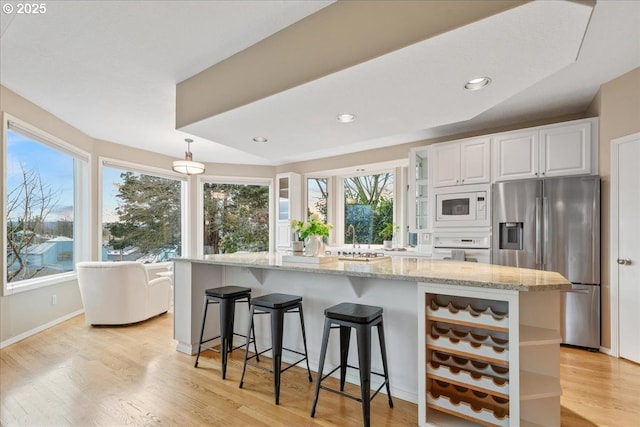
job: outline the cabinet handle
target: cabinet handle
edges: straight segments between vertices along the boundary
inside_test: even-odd
[[[631,265],[632,263],[633,262],[629,259],[619,259],[621,258],[617,259],[617,263],[621,265]]]

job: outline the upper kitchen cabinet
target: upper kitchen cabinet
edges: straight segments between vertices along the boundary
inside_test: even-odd
[[[430,147],[419,147],[410,149],[409,158],[408,215],[409,232],[415,232],[422,230],[430,230],[429,215],[429,159]]]
[[[486,183],[490,182],[490,137],[483,137],[465,140],[442,143],[433,145],[433,186],[438,187],[473,184]]]
[[[276,208],[276,245],[278,249],[289,248],[291,244],[292,234],[290,223],[292,219],[303,220],[302,216],[301,205],[302,189],[301,184],[302,180],[300,175],[295,173],[284,173],[276,175],[276,192],[278,202]]]
[[[493,173],[493,181],[501,181],[534,178],[538,178],[598,173],[597,151],[598,147],[597,138],[597,119],[588,119],[566,123],[546,126],[501,134],[497,134],[492,137]]]

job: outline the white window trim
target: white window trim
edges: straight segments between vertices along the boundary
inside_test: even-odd
[[[275,187],[273,178],[245,177],[224,176],[210,175],[199,175],[197,181],[196,221],[197,225],[195,228],[196,236],[196,256],[200,258],[204,257],[204,205],[203,201],[204,195],[204,184],[218,184],[259,185],[267,185],[269,189],[269,248],[273,248],[275,244],[275,206],[274,201]]]
[[[187,219],[190,214],[190,210],[188,201],[189,187],[189,181],[187,176],[165,169],[116,159],[103,156],[99,156],[98,161],[99,165],[98,182],[98,215],[97,213],[98,223],[96,234],[97,255],[101,260],[102,248],[103,201],[103,171],[105,167],[120,169],[143,174],[178,180],[182,182],[181,195],[181,257],[189,256],[190,250],[190,239],[188,226],[189,222]]]
[[[6,218],[7,170],[7,133],[10,123],[23,130],[37,137],[39,143],[46,145],[52,149],[62,152],[74,158],[74,263],[89,258],[90,241],[77,238],[75,236],[90,236],[90,220],[91,196],[90,188],[91,166],[91,154],[33,125],[7,113],[2,113],[2,185],[0,191],[0,197],[2,197],[2,225],[3,235],[7,228]],[[5,296],[76,280],[76,271],[73,271],[9,283],[6,281],[7,257],[6,245],[3,238],[2,245],[0,267],[2,271],[2,295]],[[85,164],[78,168],[80,160]]]
[[[336,196],[335,200],[336,208],[336,221],[335,225],[336,245],[343,246],[351,244],[350,242],[345,242],[344,237],[345,224],[344,219],[344,179],[360,176],[367,176],[385,173],[390,173],[394,174],[393,196],[394,200],[393,218],[393,222],[401,226],[399,219],[404,216],[406,198],[403,197],[403,182],[407,182],[402,177],[403,169],[406,165],[404,161],[400,161],[391,162],[383,167],[374,169],[369,166],[362,166],[357,168],[366,170],[356,173],[347,173],[335,176],[336,186]],[[373,249],[380,249],[384,245],[376,244],[367,244],[359,241],[362,249],[364,244]]]

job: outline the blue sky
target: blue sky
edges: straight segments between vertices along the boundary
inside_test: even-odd
[[[12,130],[8,130],[7,135],[7,192],[21,185],[23,177],[23,170],[38,170],[43,183],[54,192],[56,201],[55,206],[46,220],[51,221],[62,219],[73,220],[73,157],[34,141]],[[117,221],[117,216],[115,212],[118,202],[116,198],[118,190],[115,184],[121,182],[120,175],[123,170],[105,167],[103,171],[103,222]]]
[[[38,170],[44,187],[51,190],[54,195],[55,205],[46,220],[51,221],[62,219],[73,220],[73,158],[69,156],[23,136],[9,129],[7,135],[7,154],[6,169],[8,198],[11,190],[21,185],[23,178],[23,171]]]

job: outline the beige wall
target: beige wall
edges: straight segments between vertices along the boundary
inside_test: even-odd
[[[610,281],[610,267],[612,261],[609,256],[610,246],[610,212],[611,152],[611,140],[640,131],[640,68],[637,68],[601,86],[599,91],[587,112],[588,116],[599,116],[600,130],[599,136],[600,146],[599,154],[602,191],[601,198],[601,230],[601,271],[602,293],[602,346],[610,349],[611,341],[611,317],[610,298],[611,292]]]

